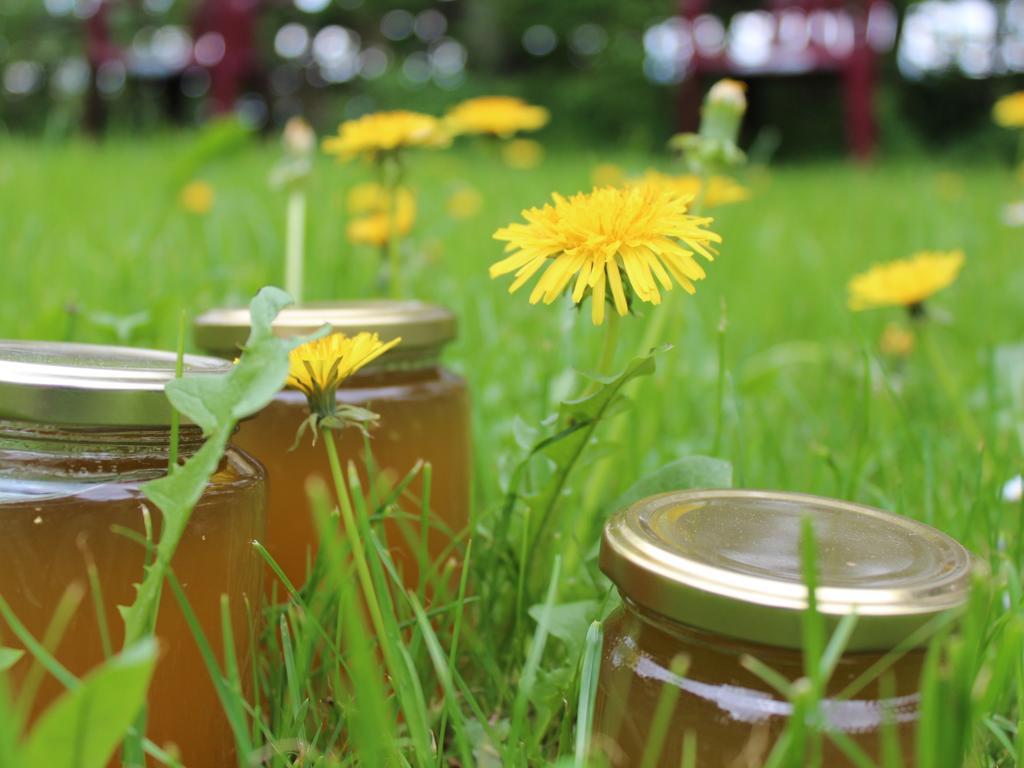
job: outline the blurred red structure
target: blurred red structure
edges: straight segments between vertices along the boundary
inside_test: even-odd
[[[691,55],[681,93],[681,118],[684,130],[694,130],[698,121],[702,76],[733,76],[743,78],[766,76],[793,76],[812,73],[835,73],[842,83],[847,141],[851,154],[862,159],[869,158],[874,149],[876,136],[873,105],[877,51],[890,43],[888,25],[895,35],[895,12],[886,0],[763,0],[761,7],[754,10],[736,10],[737,14],[745,14],[750,27],[761,30],[763,39],[754,50],[741,41],[727,39],[721,19],[714,14],[730,4],[716,0],[680,0],[680,14],[689,24],[692,36],[688,49]]]
[[[188,68],[204,69],[210,77],[208,96],[211,112],[220,113],[232,110],[245,82],[260,75],[259,61],[255,49],[255,31],[261,0],[202,0],[192,20],[190,50],[184,58],[170,62],[155,62],[146,60],[115,40],[111,30],[110,14],[119,7],[129,11],[135,10],[137,3],[132,0],[99,0],[93,13],[85,20],[85,47],[91,75],[85,115],[86,129],[95,132],[102,130],[105,120],[105,111],[98,83],[103,67],[120,67],[126,77],[167,83],[168,112],[174,112],[179,102],[180,78]]]

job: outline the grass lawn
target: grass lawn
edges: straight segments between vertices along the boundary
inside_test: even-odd
[[[559,507],[564,520],[584,509],[603,509],[637,478],[682,455],[716,455],[733,462],[735,486],[803,491],[860,501],[924,520],[958,538],[990,565],[1000,602],[972,618],[983,639],[935,673],[949,684],[927,706],[963,705],[960,752],[934,734],[933,765],[1017,765],[1024,747],[1016,732],[1017,698],[1024,675],[1019,628],[1022,600],[1018,571],[1024,508],[1001,501],[1002,485],[1021,471],[1024,428],[1024,230],[1002,226],[1000,208],[1015,192],[1009,171],[999,168],[950,169],[937,160],[859,168],[841,164],[750,171],[751,201],[712,211],[725,242],[694,297],[675,289],[658,311],[667,313],[656,374],[639,382],[634,405],[598,432],[611,454],[579,466]],[[180,314],[247,300],[260,286],[282,282],[284,199],[266,183],[278,155],[276,145],[251,146],[194,171],[216,190],[210,214],[189,214],[176,201],[187,138],[53,146],[8,140],[0,146],[0,337],[115,342],[174,348]],[[566,304],[529,306],[527,290],[508,296],[508,279],[490,280],[487,269],[502,253],[490,234],[557,191],[569,194],[588,187],[596,164],[614,162],[630,174],[667,166],[665,158],[552,149],[534,170],[508,170],[486,146],[411,156],[408,173],[419,199],[416,228],[403,246],[406,294],[454,308],[461,321],[460,337],[445,359],[473,388],[476,514],[483,548],[512,465],[523,456],[522,436],[583,385],[573,370],[593,368],[602,335]],[[907,358],[880,352],[879,339],[888,322],[911,326],[897,309],[854,313],[846,309],[846,283],[853,273],[921,249],[964,249],[968,259],[959,280],[929,303],[930,320]],[[345,242],[345,195],[350,184],[370,178],[366,169],[320,157],[311,182],[306,280],[309,300],[368,296],[374,291],[377,252]],[[560,734],[565,712],[575,712],[573,674],[578,660],[554,642],[544,659],[533,730],[520,749],[501,746],[507,764],[553,758],[572,747]],[[520,681],[518,667],[466,675],[469,686],[492,687],[480,697],[487,715],[503,720]],[[483,205],[471,218],[453,219],[447,209],[450,196],[465,187],[478,190]],[[639,349],[643,320],[626,317],[616,359],[619,368]],[[556,602],[597,598],[605,589],[570,575]],[[1017,651],[1013,664],[993,671],[986,666],[1010,642]],[[597,497],[589,484],[610,460],[615,469]],[[520,622],[516,644],[527,649],[534,622]],[[115,330],[110,315],[137,318]],[[486,625],[468,631],[486,639]]]

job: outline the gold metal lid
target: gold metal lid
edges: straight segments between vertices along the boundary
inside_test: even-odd
[[[901,644],[936,615],[959,608],[967,598],[972,560],[966,549],[951,538],[925,524],[865,506],[810,495],[746,490],[702,490],[674,492],[645,499],[616,514],[606,525],[600,552],[600,567],[628,599],[671,620],[738,639],[788,648],[799,648],[801,612],[807,607],[807,590],[803,583],[799,536],[803,517],[813,519],[820,579],[816,594],[819,608],[833,627],[842,616],[856,612],[859,616],[848,650],[885,650]]]
[[[164,393],[164,385],[175,377],[177,356],[171,352],[110,346],[38,341],[0,341],[0,419],[65,426],[118,427],[161,427],[171,425],[172,408]],[[184,359],[184,376],[228,372],[232,364],[217,358],[186,355]]]
[[[384,300],[359,300],[306,305],[284,309],[274,321],[273,332],[282,337],[311,334],[327,324],[337,331],[350,335],[365,331],[378,333],[383,343],[401,336],[402,342],[367,368],[380,368],[428,359],[437,359],[444,345],[456,338],[457,326],[454,314],[447,309],[418,301]],[[220,308],[208,311],[197,318],[194,324],[195,341],[200,348],[211,353],[227,356],[235,355],[245,342],[251,329],[249,309]]]

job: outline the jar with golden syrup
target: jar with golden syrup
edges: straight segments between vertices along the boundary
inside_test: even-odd
[[[698,768],[726,768],[763,765],[793,711],[792,703],[743,664],[744,657],[755,657],[791,682],[804,676],[800,623],[807,603],[800,543],[803,518],[810,517],[817,545],[818,607],[830,632],[846,614],[857,613],[853,632],[826,686],[821,712],[827,729],[845,734],[873,761],[880,760],[882,735],[897,736],[905,765],[913,765],[923,641],[942,613],[958,611],[967,598],[971,557],[959,543],[927,525],[868,507],[808,495],[740,490],[677,491],[646,499],[617,514],[607,523],[600,551],[600,567],[618,588],[623,604],[606,620],[595,716],[595,741],[613,767],[639,765],[646,751],[659,702],[668,709],[667,733],[652,765],[679,767],[684,739],[694,739]],[[852,764],[825,736],[823,764],[830,768]]]
[[[419,585],[421,561],[436,575],[455,554],[468,524],[471,474],[469,394],[464,380],[441,365],[442,349],[456,337],[456,318],[447,309],[415,301],[367,300],[288,308],[279,314],[272,328],[280,336],[308,335],[328,324],[332,330],[351,336],[361,332],[377,332],[384,343],[401,336],[402,342],[363,370],[343,382],[337,393],[337,402],[367,408],[380,416],[367,441],[356,428],[335,432],[342,461],[356,463],[365,485],[367,446],[378,471],[393,487],[421,461],[430,464],[429,500],[424,498],[424,474],[417,474],[397,501],[403,515],[389,517],[385,523],[391,553],[408,586]],[[309,432],[296,445],[296,432],[309,413],[305,395],[299,391],[285,388],[260,414],[241,425],[236,442],[267,467],[269,490],[267,549],[295,586],[304,583],[315,552],[316,536],[307,498],[306,481],[315,474],[331,484],[331,475],[324,446],[313,443]],[[224,356],[236,354],[249,334],[249,311],[216,309],[197,318],[195,330],[196,343],[205,351]]]
[[[123,644],[124,624],[116,607],[132,604],[147,556],[141,538],[150,524],[156,541],[162,527],[161,512],[142,495],[143,484],[168,473],[172,412],[162,387],[175,376],[176,355],[164,352],[78,344],[0,341],[0,595],[35,639],[43,638],[59,603],[68,590],[79,590],[81,597],[53,654],[75,676],[82,676]],[[171,565],[208,640],[223,666],[222,595],[228,598],[230,622],[240,665],[246,664],[250,651],[250,616],[255,615],[261,594],[262,562],[251,543],[264,537],[266,493],[263,468],[245,453],[230,447],[192,514]],[[219,768],[236,763],[234,739],[195,639],[172,592],[164,589],[155,628],[161,651],[148,695],[148,736],[159,745],[174,744],[188,768]],[[212,358],[185,356],[184,376],[199,376],[226,371],[230,363]],[[38,690],[31,713],[34,718],[63,691],[57,681],[48,675]],[[199,428],[184,423],[180,429],[179,456],[184,459],[201,447]],[[28,653],[8,672],[15,696],[22,691],[31,662]],[[12,630],[0,619],[0,645],[21,647]],[[90,587],[89,568],[94,565],[99,589]]]

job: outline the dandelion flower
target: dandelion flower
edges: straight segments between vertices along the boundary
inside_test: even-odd
[[[993,119],[1000,126],[1006,128],[1024,128],[1024,91],[1019,91],[1000,98],[993,107]]]
[[[914,348],[916,340],[913,332],[895,323],[889,323],[885,328],[881,336],[879,344],[881,351],[886,355],[897,358],[909,357]]]
[[[444,119],[455,134],[489,134],[504,138],[509,137],[520,131],[534,131],[546,125],[550,117],[548,110],[538,106],[531,105],[519,98],[508,96],[484,96],[463,101],[450,110]]]
[[[327,138],[323,143],[324,152],[338,156],[340,160],[347,161],[360,155],[374,161],[383,153],[410,147],[436,148],[446,145],[450,139],[439,120],[429,115],[410,111],[399,110],[374,113],[341,123],[337,135]]]
[[[191,214],[202,215],[209,213],[213,206],[215,196],[213,187],[205,181],[196,180],[189,183],[181,190],[179,201],[182,207]]]
[[[913,310],[937,292],[950,285],[956,279],[964,261],[964,253],[959,250],[945,252],[924,251],[913,254],[910,258],[873,266],[867,271],[852,278],[848,287],[850,309],[857,310],[891,306],[903,306]]]
[[[501,154],[504,162],[508,167],[519,170],[528,170],[536,167],[541,163],[544,153],[543,147],[539,142],[529,139],[513,139],[502,146]]]
[[[452,218],[458,220],[468,219],[477,215],[481,209],[483,201],[481,194],[476,188],[468,185],[460,185],[448,198],[446,207],[448,215]]]
[[[751,195],[750,190],[731,177],[715,175],[708,178],[706,188],[701,177],[697,175],[672,176],[653,170],[649,170],[644,174],[643,183],[663,186],[681,196],[699,200],[703,207],[710,208],[731,204],[748,200]]]
[[[673,278],[687,293],[695,293],[695,282],[707,276],[694,254],[712,262],[716,252],[712,244],[721,242],[720,236],[706,228],[713,220],[689,215],[687,199],[658,186],[636,185],[623,188],[599,188],[567,198],[554,194],[553,203],[523,211],[524,223],[514,223],[495,232],[494,238],[506,242],[507,257],[490,267],[491,278],[515,272],[509,291],[513,293],[543,268],[543,273],[530,294],[530,303],[553,303],[572,283],[572,301],[578,305],[588,294],[592,297],[591,317],[595,325],[604,323],[606,294],[619,315],[627,314],[632,295],[648,303],[660,304],[660,289],[672,290]]]
[[[303,392],[307,398],[312,415],[318,423],[336,415],[339,408],[335,397],[337,389],[343,381],[400,343],[401,339],[397,338],[384,343],[376,333],[361,332],[351,337],[339,332],[303,344],[290,352],[287,386]]]
[[[378,184],[371,183],[358,185],[351,190],[348,197],[348,211],[356,216],[347,226],[347,236],[352,244],[381,245],[387,244],[393,236],[404,236],[411,231],[416,217],[416,202],[412,191],[405,187],[399,187],[394,196],[395,202],[392,210],[391,196],[386,188]]]

